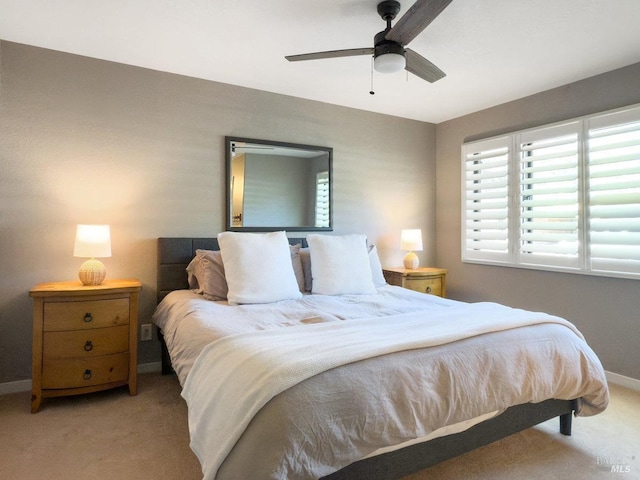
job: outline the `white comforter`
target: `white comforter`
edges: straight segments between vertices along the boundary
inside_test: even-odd
[[[572,324],[548,315],[521,311],[494,304],[464,304],[384,286],[378,296],[363,296],[349,300],[310,295],[301,305],[279,305],[278,313],[267,314],[262,307],[243,309],[261,322],[258,327],[244,316],[236,317],[240,308],[196,300],[181,292],[183,300],[172,307],[160,308],[156,319],[168,336],[167,341],[191,359],[182,363],[183,395],[189,404],[189,421],[193,448],[202,463],[205,479],[224,478],[319,478],[381,448],[426,435],[436,429],[517,404],[541,401],[548,398],[568,399],[581,397],[579,415],[595,414],[606,407],[608,395],[601,364]],[[375,369],[393,366],[393,382],[365,378],[366,367],[371,361]],[[232,314],[214,322],[207,317],[212,311]],[[179,311],[185,315],[176,327],[169,318]],[[185,331],[200,331],[189,347]],[[386,317],[367,318],[370,310]],[[275,328],[284,321],[293,328]],[[356,391],[346,392],[352,384],[357,386]],[[321,394],[325,392],[331,396],[330,403]],[[345,400],[337,395],[357,395]],[[334,421],[326,422],[326,416],[334,416]],[[370,410],[377,415],[359,414]],[[372,357],[367,364],[358,361]],[[226,337],[212,344],[211,339]],[[320,439],[316,445],[309,437]],[[361,318],[343,322],[337,320]]]
[[[394,286],[378,287],[376,295],[347,295],[339,296],[305,295],[299,300],[284,301],[273,304],[260,304],[231,306],[222,300],[217,302],[204,300],[202,296],[188,290],[172,291],[159,305],[152,319],[162,331],[172,358],[172,365],[183,385],[197,357],[205,346],[217,339],[234,334],[299,325],[336,322],[351,319],[386,316],[417,311],[433,312],[446,311],[460,302],[420,293]]]

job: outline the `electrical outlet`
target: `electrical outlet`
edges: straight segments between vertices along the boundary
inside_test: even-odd
[[[152,325],[150,324],[141,324],[140,329],[140,337],[141,341],[148,341],[152,340]]]

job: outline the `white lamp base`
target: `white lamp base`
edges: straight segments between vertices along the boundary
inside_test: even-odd
[[[96,286],[102,284],[106,276],[106,268],[102,262],[94,258],[91,258],[83,263],[80,268],[78,276],[84,286]]]
[[[417,255],[412,251],[411,251],[405,255],[403,259],[404,268],[407,269],[414,269],[418,268],[419,263],[419,259]]]

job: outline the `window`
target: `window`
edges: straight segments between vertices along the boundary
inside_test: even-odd
[[[599,117],[590,122],[588,133],[588,203],[590,262],[590,268],[594,270],[629,272],[640,273],[640,113],[636,110],[619,114]]]
[[[465,146],[465,168],[466,174],[464,192],[466,193],[465,206],[466,218],[464,224],[465,239],[463,239],[464,251],[472,258],[480,260],[508,261],[509,250],[508,222],[509,218],[508,163],[510,150],[507,138],[500,138],[477,145]]]
[[[463,200],[462,259],[466,262],[497,264],[615,276],[640,277],[640,106],[630,108],[465,144],[462,150],[463,172]]]
[[[519,252],[520,262],[528,264],[555,265],[571,267],[579,267],[580,228],[579,223],[578,132],[579,124],[573,123],[566,125],[528,132],[518,135],[517,149],[519,153]]]
[[[329,171],[321,171],[316,174],[316,192],[315,215],[315,227],[330,227],[329,196]]]

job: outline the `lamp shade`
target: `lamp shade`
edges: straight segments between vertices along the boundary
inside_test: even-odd
[[[85,257],[89,258],[102,257],[111,257],[111,251],[110,229],[109,225],[77,225],[73,256],[78,257]]]
[[[401,250],[412,251],[422,251],[423,248],[421,230],[419,229],[407,229],[401,231]]]
[[[402,70],[405,68],[406,62],[404,55],[397,53],[386,53],[379,55],[374,58],[374,69],[379,72],[384,73],[394,73]]]
[[[110,229],[109,225],[77,225],[74,249],[74,257],[90,257],[81,266],[78,275],[84,286],[94,286],[101,285],[106,276],[106,267],[94,257],[111,257],[111,251]]]

